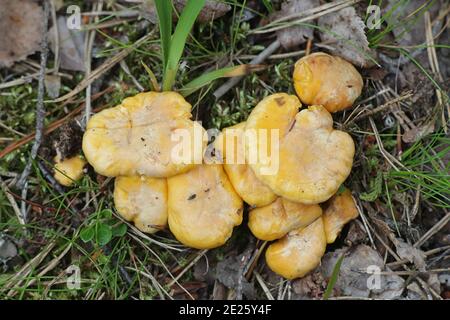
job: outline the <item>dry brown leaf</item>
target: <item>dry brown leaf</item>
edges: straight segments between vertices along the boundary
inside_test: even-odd
[[[368,282],[371,283],[369,277],[376,275],[367,273],[369,267],[377,267],[381,271],[385,271],[383,260],[379,254],[369,246],[363,245],[359,245],[356,247],[351,248],[344,258],[341,265],[339,274],[334,289],[345,296],[360,297],[369,297],[381,299],[395,299],[400,297],[404,289],[404,280],[397,275],[391,274],[380,274],[380,287],[372,289],[368,287]],[[334,268],[338,259],[347,249],[340,249],[333,252],[328,253],[323,257],[320,271],[328,280],[331,276]]]
[[[415,142],[419,140],[423,137],[434,132],[435,126],[434,122],[430,122],[427,124],[425,124],[419,127],[416,127],[412,129],[406,131],[402,136],[402,138],[403,142],[407,143],[411,143]]]
[[[327,45],[334,49],[333,54],[340,56],[359,67],[369,67],[373,65],[373,62],[369,59],[372,53],[369,47],[369,43],[364,30],[366,26],[361,18],[357,14],[353,7],[347,7],[338,11],[322,16],[318,20],[318,24],[321,29],[320,35],[323,42],[331,42]]]
[[[305,42],[309,39],[313,39],[313,28],[305,26],[293,26],[291,27],[285,28],[277,31],[277,38],[281,44],[285,49],[290,49],[301,44]],[[283,3],[279,12],[274,13],[273,18],[274,19],[280,18],[286,16],[296,13],[302,12],[316,7],[320,5],[320,2],[317,0],[288,0]],[[308,22],[312,24],[314,22]]]
[[[427,296],[417,283],[418,282],[411,282],[407,287],[407,296],[408,300],[427,300]]]
[[[239,284],[239,274],[242,270],[243,266],[241,260],[249,254],[245,252],[244,253],[236,256],[231,256],[222,261],[218,262],[216,268],[216,276],[219,281],[227,287],[232,289],[236,289]],[[255,289],[253,283],[248,282],[245,277],[242,277],[242,292],[247,298],[252,299],[255,297]]]
[[[403,1],[400,5],[398,0],[389,0],[387,5],[382,14],[390,25],[397,26],[391,30],[399,46],[411,46],[423,44],[426,40],[424,10],[425,1],[420,0],[408,1]],[[427,10],[429,12],[432,19],[437,16],[441,5],[439,1],[432,1],[428,3]],[[436,21],[434,27],[436,31],[440,29],[442,24],[441,21]],[[384,14],[388,12],[390,14]]]
[[[18,251],[15,244],[11,241],[7,239],[2,237],[0,233],[0,263],[3,263],[14,257],[18,254]]]
[[[210,21],[221,17],[231,10],[231,6],[225,3],[213,0],[207,0],[205,5],[198,15],[197,21],[201,23],[209,22]],[[158,19],[155,5],[153,0],[144,0],[142,4],[143,13],[144,17],[151,21],[153,24],[158,24]],[[176,9],[180,14],[186,4],[187,0],[174,0],[173,2]],[[177,16],[174,12],[173,19],[177,19]]]
[[[51,75],[49,74],[44,76],[46,77],[44,78],[46,91],[49,97],[51,98],[55,98],[59,96],[61,85],[61,77],[57,75]]]
[[[0,0],[0,67],[9,67],[15,62],[25,59],[29,55],[39,50],[41,41],[43,37],[43,33],[44,16],[42,8],[36,2],[29,0],[16,1],[6,0]]]
[[[426,256],[424,252],[421,250],[416,248],[400,239],[393,239],[393,242],[396,248],[397,253],[401,259],[405,259],[412,263],[421,271],[425,271],[426,264],[425,261]]]
[[[59,43],[60,65],[61,69],[85,72],[84,51],[84,38],[85,32],[77,30],[69,30],[67,27],[67,21],[65,17],[59,17],[57,21],[58,25]],[[53,26],[49,31],[49,39],[52,51],[55,52],[56,41],[55,40],[56,36],[55,35],[56,30]]]

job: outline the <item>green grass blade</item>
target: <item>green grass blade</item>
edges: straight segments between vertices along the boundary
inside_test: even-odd
[[[160,32],[161,47],[162,53],[163,66],[163,70],[167,69],[166,68],[168,59],[171,45],[172,25],[172,0],[155,0],[155,4],[159,22]]]
[[[242,76],[254,71],[261,70],[265,66],[257,65],[249,65],[248,64],[236,66],[223,68],[209,72],[200,76],[188,83],[182,88],[178,91],[185,97],[190,95],[204,86],[220,78],[225,78],[238,76]]]
[[[163,90],[167,91],[171,90],[174,83],[180,59],[184,49],[187,38],[198,15],[205,4],[206,0],[189,0],[184,8],[182,12],[171,40],[170,52],[167,58],[167,62],[163,82]]]
[[[339,274],[342,262],[344,258],[345,252],[338,258],[338,259],[333,269],[333,271],[331,277],[329,281],[325,292],[323,296],[323,300],[328,300],[331,295],[333,291],[333,289],[337,281]]]

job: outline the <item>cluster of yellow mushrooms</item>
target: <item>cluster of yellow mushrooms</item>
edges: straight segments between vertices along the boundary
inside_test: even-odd
[[[222,161],[207,161],[193,146],[190,161],[173,163],[172,158],[176,142],[170,137],[178,129],[184,129],[194,138],[196,131],[205,132],[201,125],[191,119],[191,105],[177,92],[147,92],[125,99],[120,105],[100,112],[92,117],[88,123],[83,140],[84,155],[97,173],[110,177],[116,177],[114,195],[115,208],[126,220],[131,221],[143,232],[154,233],[168,226],[175,237],[186,246],[202,249],[222,246],[230,237],[234,227],[242,223],[244,201],[250,206],[248,225],[254,236],[261,240],[272,241],[266,252],[267,265],[275,272],[289,279],[302,277],[319,264],[328,243],[333,243],[344,225],[358,215],[350,191],[340,187],[351,172],[355,148],[353,140],[347,133],[334,129],[331,113],[350,107],[361,93],[363,82],[359,73],[351,64],[340,58],[323,53],[314,53],[299,60],[295,65],[293,77],[295,89],[299,97],[282,93],[270,95],[258,103],[245,122],[223,130],[214,142],[215,157],[221,156]],[[278,170],[269,174],[263,172],[267,162],[247,160],[250,148],[266,148],[268,153],[276,153],[279,164]],[[279,134],[276,144],[268,138],[268,143],[264,145],[234,133],[261,129],[276,129]],[[244,154],[244,163],[230,163],[223,159],[231,153],[225,150],[226,139],[236,139],[231,154],[238,158]],[[301,110],[301,101],[310,107]],[[200,150],[207,150],[206,141]]]

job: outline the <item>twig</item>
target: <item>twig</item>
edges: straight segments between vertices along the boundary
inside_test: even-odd
[[[86,103],[82,103],[81,105],[62,118],[50,124],[45,130],[45,134],[49,134],[58,128],[63,124],[82,111]],[[0,152],[0,158],[3,157],[31,141],[36,137],[34,132],[12,143],[2,150]],[[111,86],[93,96],[92,99],[95,100],[107,93],[114,91],[114,86]],[[102,110],[105,106],[98,107],[93,111],[98,111]]]
[[[450,212],[447,212],[445,216],[431,228],[412,246],[417,247],[419,247],[424,243],[431,237],[446,225],[450,220]]]
[[[59,184],[51,173],[45,165],[40,161],[38,161],[38,166],[43,176],[52,186],[57,192],[63,195],[65,193],[64,190],[60,184]]]
[[[84,79],[70,92],[65,95],[58,98],[51,102],[61,102],[66,100],[76,95],[86,88],[90,84],[94,81],[104,73],[109,70],[127,56],[134,50],[146,41],[152,37],[155,29],[138,40],[132,45],[122,50],[114,56],[108,59],[101,65],[93,71],[92,71],[88,77]]]
[[[276,40],[271,44],[264,50],[253,59],[250,62],[250,64],[260,64],[277,50],[278,50],[281,44],[278,40]],[[213,94],[217,100],[219,99],[232,88],[240,82],[240,80],[245,76],[241,76],[237,77],[234,77],[230,79],[217,89],[215,91]]]
[[[20,224],[25,225],[25,221],[21,211],[20,210],[13,196],[8,187],[1,177],[0,178],[0,187],[2,191],[5,195],[17,217]]]
[[[54,30],[55,31],[54,38],[55,43],[54,52],[54,57],[55,57],[54,61],[54,65],[53,74],[57,76],[59,68],[60,62],[60,57],[59,50],[60,52],[59,44],[60,46],[59,39],[60,35],[59,34],[59,28],[57,18],[55,3],[55,0],[50,0],[51,8],[51,13]]]
[[[431,250],[424,252],[425,256],[429,256],[450,249],[450,245],[439,248],[431,249]],[[406,263],[410,263],[410,260],[406,259],[401,259],[401,260],[393,262],[387,263],[386,266],[389,267],[393,267],[400,266]]]
[[[259,273],[256,271],[253,272],[258,282],[266,295],[266,296],[268,299],[269,300],[275,300],[273,296],[270,292],[270,291]]]
[[[412,97],[414,93],[410,92],[408,92],[403,95],[393,99],[371,110],[369,110],[361,114],[357,115],[354,119],[349,122],[351,123],[363,119],[390,108],[393,104],[396,104],[401,101],[406,100]]]
[[[86,71],[85,74],[85,78],[89,78],[91,71],[91,66],[92,50],[95,39],[96,33],[96,29],[91,30],[93,31],[88,32],[86,39],[85,52],[84,56],[85,58],[85,67]],[[90,117],[92,108],[91,107],[91,88],[92,90],[91,84],[93,83],[89,83],[86,88],[86,93],[85,116],[85,121],[84,127],[86,127],[87,122]],[[93,11],[101,11],[103,5],[103,1],[101,0],[96,6],[94,5]],[[95,16],[94,20],[96,24],[99,20],[99,17]]]
[[[250,242],[247,247],[243,254],[241,256],[239,266],[237,281],[236,292],[236,300],[242,300],[243,282],[246,271],[245,269],[246,269],[248,262],[251,258],[253,245],[253,241],[250,241]]]
[[[206,254],[208,250],[206,249],[202,250],[200,250],[197,254],[197,255],[181,272],[173,279],[171,281],[167,286],[170,288],[171,287],[187,272],[190,268],[196,264],[198,260]]]
[[[32,148],[30,157],[17,183],[17,187],[22,190],[22,194],[26,195],[27,187],[27,180],[31,170],[32,164],[36,157],[39,149],[42,142],[44,131],[45,108],[44,105],[45,81],[45,71],[47,63],[48,51],[48,21],[50,8],[48,0],[46,0],[44,2],[44,25],[43,27],[44,33],[41,44],[41,54],[40,71],[38,85],[38,90],[36,110],[36,137]],[[22,216],[25,222],[26,220],[26,210],[24,210],[24,203],[22,200]]]
[[[299,12],[279,18],[261,28],[250,31],[250,35],[252,33],[256,34],[272,32],[289,27],[292,24],[296,24],[313,20],[321,16],[337,11],[354,4],[360,2],[360,0],[344,0],[342,1],[337,1],[329,3],[307,10]],[[281,23],[288,21],[290,22],[282,25]]]

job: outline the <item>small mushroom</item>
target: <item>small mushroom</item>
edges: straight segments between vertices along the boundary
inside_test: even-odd
[[[245,146],[244,139],[245,121],[236,125],[224,129],[221,135],[216,138],[215,145],[216,151],[220,153],[223,157],[224,169],[232,185],[241,198],[247,203],[252,206],[261,207],[269,204],[275,200],[277,196],[273,193],[271,189],[258,180],[252,170],[247,164],[245,158]],[[233,156],[231,160],[227,158],[228,151]],[[231,151],[227,149],[227,146],[232,146],[233,150]]]
[[[135,176],[129,177],[118,177],[115,179],[114,196],[114,201],[115,207],[118,212],[125,220],[134,222],[135,226],[140,230],[147,233],[154,233],[166,227],[167,223],[167,206],[168,202],[167,195],[167,179],[163,179]]]
[[[315,204],[323,202],[332,197],[350,173],[355,149],[353,140],[349,134],[333,129],[333,121],[330,113],[323,106],[312,106],[297,113],[301,104],[295,96],[280,93],[265,97],[253,110],[246,121],[246,130],[270,129],[279,129],[279,141],[278,146],[271,142],[271,147],[268,151],[270,160],[278,159],[279,163],[278,170],[270,175],[263,172],[267,165],[261,161],[249,162],[249,165],[259,180],[271,188],[274,193],[291,201],[309,204]],[[245,139],[247,151],[253,148],[265,148],[265,144],[260,145],[260,140]]]
[[[293,202],[283,198],[279,197],[276,201],[266,206],[260,208],[256,208],[250,211],[248,225],[252,233],[259,239],[269,241],[279,239],[291,231],[297,229],[307,226],[323,214],[320,205],[309,205]]]
[[[54,159],[55,164],[54,167],[54,178],[62,185],[68,187],[72,185],[83,176],[84,172],[84,166],[86,165],[86,161],[80,156],[75,156],[62,160],[58,154]]]
[[[304,57],[296,62],[293,75],[294,86],[297,93],[303,103],[310,105],[322,105],[330,112],[336,112],[342,110],[351,106],[361,93],[363,85],[362,77],[352,64],[341,58],[336,56],[332,56],[322,52],[318,52]]]
[[[191,120],[191,105],[179,94],[175,92],[146,92],[124,99],[120,105],[102,111],[93,116],[89,121],[83,139],[83,151],[88,161],[94,168],[97,173],[110,177],[143,175],[148,176],[162,178],[185,172],[192,168],[201,161],[206,143],[202,139],[205,132],[201,125]],[[173,152],[180,143],[173,138],[173,133],[178,129],[184,129],[184,133],[188,133],[192,146],[191,158],[186,161],[174,161]],[[196,147],[196,142],[201,144],[201,148]],[[198,133],[202,141],[198,141]]]
[[[270,245],[266,252],[266,262],[271,270],[287,279],[291,279],[303,277],[319,265],[321,259],[325,252],[326,246],[326,240],[322,218],[319,218],[306,227],[289,232],[286,236]]]
[[[345,189],[344,191],[340,193],[335,195],[329,200],[324,205],[324,211],[323,218],[324,226],[327,242],[330,244],[334,242],[344,226],[346,224],[350,221],[358,217],[359,214],[349,189]]]
[[[224,171],[221,164],[204,164],[198,166],[186,173],[175,176],[168,179],[168,219],[170,230],[181,243],[192,248],[203,249],[215,248],[224,244],[232,234],[233,228],[242,223],[243,204],[242,200],[233,188]]]

